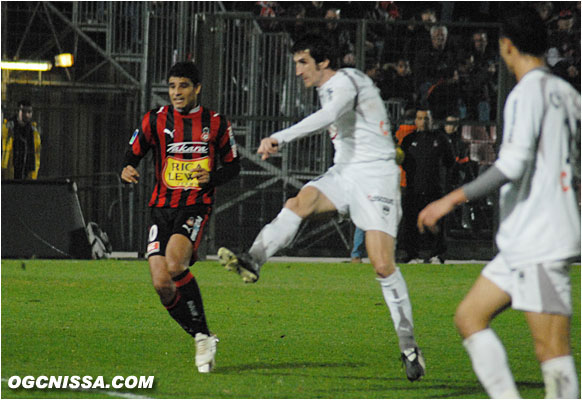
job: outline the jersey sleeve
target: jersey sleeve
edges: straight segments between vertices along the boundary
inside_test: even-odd
[[[216,150],[222,166],[210,172],[210,185],[215,186],[219,186],[235,178],[240,172],[240,160],[238,154],[238,150],[233,131],[230,123],[224,116],[220,116],[220,123],[216,140],[217,146]]]
[[[152,135],[150,121],[150,113],[147,113],[143,118],[139,128],[135,130],[129,142],[129,147],[127,150],[125,155],[124,166],[130,165],[136,168],[140,161],[147,153],[151,146],[153,140]]]
[[[504,123],[503,140],[497,161],[494,164],[501,173],[511,180],[517,180],[522,176],[529,161],[535,156],[536,146],[540,131],[544,111],[543,100],[541,92],[537,93],[529,93],[524,90],[518,90],[511,93],[506,102],[504,109]]]
[[[341,85],[339,85],[325,89],[324,96],[329,96],[329,100],[324,103],[321,109],[310,115],[291,127],[274,133],[271,137],[277,140],[280,145],[287,143],[315,132],[328,126],[337,120],[341,115],[354,108],[357,92],[353,84],[349,81],[347,77],[343,77],[341,81]]]

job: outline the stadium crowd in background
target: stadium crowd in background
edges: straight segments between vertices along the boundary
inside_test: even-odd
[[[2,131],[2,179],[9,179],[22,180],[29,179],[33,180],[37,179],[40,166],[41,148],[41,138],[40,129],[37,123],[32,121],[33,111],[33,106],[29,100],[25,99],[18,102],[16,114],[11,118],[3,120]]]
[[[466,22],[495,23],[512,5],[467,6],[462,3],[444,2],[401,2],[387,1],[365,2],[287,2],[264,1],[252,3],[241,2],[231,5],[236,11],[251,11],[258,16],[297,18],[297,23],[269,24],[269,31],[288,31],[295,41],[301,34],[311,31],[325,34],[341,49],[343,66],[354,67],[355,24],[299,22],[302,18],[323,18],[341,20],[368,19],[365,48],[366,69],[377,69],[374,78],[385,99],[403,100],[402,108],[427,107],[432,109],[434,118],[441,121],[449,114],[458,115],[461,120],[488,122],[496,119],[497,87],[497,76],[499,69],[499,58],[496,50],[497,36],[496,29],[447,27],[447,22]],[[553,72],[567,80],[580,92],[580,2],[533,2],[529,4],[541,15],[550,38],[550,47],[547,54],[548,63]],[[410,20],[410,25],[393,23]]]

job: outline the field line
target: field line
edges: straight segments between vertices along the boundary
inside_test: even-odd
[[[104,394],[115,398],[134,399],[152,399],[152,397],[143,396],[135,394],[128,392],[121,392],[106,390],[95,389],[95,390],[91,389],[77,388],[79,389],[66,388],[65,390],[81,392],[95,393]],[[8,382],[8,379],[2,377],[1,382]],[[53,389],[48,389],[51,390]]]

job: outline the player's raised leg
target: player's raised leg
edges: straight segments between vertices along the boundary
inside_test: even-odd
[[[258,280],[261,266],[279,250],[289,245],[295,236],[303,219],[314,214],[335,211],[335,206],[318,190],[310,185],[301,189],[297,196],[288,200],[276,218],[264,227],[257,236],[248,252],[237,255],[229,249],[223,247],[218,250],[219,262],[227,269],[239,273],[245,283],[253,283]]]
[[[389,309],[396,333],[398,337],[402,360],[405,366],[408,380],[415,381],[425,375],[426,370],[424,358],[415,340],[413,328],[412,306],[409,298],[407,286],[399,268],[396,267],[394,259],[394,238],[384,232],[370,229],[366,234],[366,245],[368,254],[377,274],[377,279],[381,286],[383,296]]]

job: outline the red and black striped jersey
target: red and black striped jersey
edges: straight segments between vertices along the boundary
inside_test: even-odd
[[[212,204],[216,186],[236,176],[240,170],[236,144],[230,123],[224,116],[200,106],[196,107],[187,114],[179,113],[170,104],[150,111],[144,115],[140,127],[136,129],[129,143],[130,147],[126,155],[125,165],[137,166],[139,162],[150,149],[154,151],[155,174],[155,186],[149,203],[149,207],[164,207],[177,208],[197,204]],[[211,172],[211,180],[210,184],[200,186],[191,172],[199,166]]]

